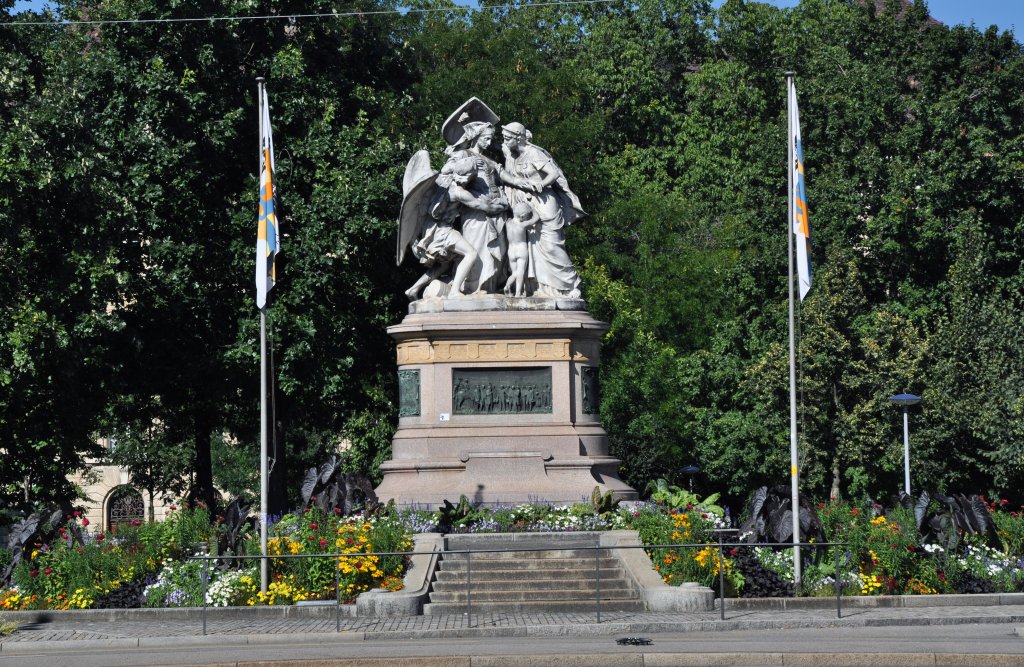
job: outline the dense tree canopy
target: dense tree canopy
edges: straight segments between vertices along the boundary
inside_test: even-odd
[[[179,0],[55,1],[59,15],[12,14],[12,0],[0,0],[0,259],[9,270],[0,290],[0,448],[0,495],[11,505],[69,496],[65,473],[80,465],[98,433],[160,433],[133,448],[140,469],[151,470],[155,447],[184,446],[192,493],[210,498],[215,484],[240,492],[252,481],[230,463],[254,461],[258,437],[258,320],[251,278],[256,197],[255,76],[267,77],[276,142],[284,254],[270,312],[278,383],[277,489],[347,441],[347,466],[372,474],[386,456],[396,417],[393,348],[384,328],[400,319],[416,267],[391,264],[403,164],[421,146],[441,157],[440,122],[470,94],[486,100],[506,120],[522,120],[558,159],[590,215],[569,229],[569,242],[592,313],[612,324],[604,346],[602,417],[627,480],[639,489],[694,462],[704,468],[696,483],[736,501],[760,484],[785,482],[789,469],[787,325],[785,70],[797,72],[811,213],[814,285],[799,310],[800,444],[803,489],[820,496],[888,495],[902,480],[901,418],[886,397],[906,390],[924,397],[912,415],[913,487],[1010,495],[1024,488],[1024,59],[1012,33],[941,25],[929,19],[925,1],[805,0],[788,11],[750,0],[673,0],[465,10],[442,0],[417,0],[411,12],[391,12],[392,0]],[[221,20],[169,23],[60,23],[56,20],[202,18]]]

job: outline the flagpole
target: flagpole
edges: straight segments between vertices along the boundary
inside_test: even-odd
[[[800,530],[799,511],[799,480],[798,457],[795,348],[794,252],[794,234],[793,223],[795,216],[794,187],[795,136],[793,124],[794,72],[786,72],[788,136],[788,210],[787,223],[788,257],[789,351],[790,419],[791,493],[794,582],[797,592],[801,586]]]
[[[260,432],[260,552],[263,557],[260,561],[260,584],[262,593],[266,594],[268,586],[267,538],[268,480],[268,407],[267,402],[268,392],[267,349],[266,320],[266,307],[259,309],[260,320]],[[265,78],[261,77],[256,79],[258,86],[258,104],[260,156],[257,174],[261,172],[263,155],[262,146],[264,112],[263,107],[264,93],[263,91]]]

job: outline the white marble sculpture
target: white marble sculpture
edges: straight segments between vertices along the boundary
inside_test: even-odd
[[[396,259],[400,265],[408,249],[425,266],[425,273],[405,292],[412,301],[424,297],[454,298],[490,294],[578,299],[580,295],[580,278],[565,249],[564,227],[585,214],[552,155],[531,142],[531,133],[517,121],[501,127],[503,162],[490,157],[499,117],[475,96],[467,101],[446,120],[441,131],[448,144],[447,159],[439,172],[432,170],[427,151],[418,151],[406,166]],[[448,273],[451,279],[443,283],[438,280]]]

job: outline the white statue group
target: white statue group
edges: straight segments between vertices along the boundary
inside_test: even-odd
[[[405,172],[403,205],[399,225],[397,261],[400,265],[408,248],[427,270],[405,293],[415,301],[429,284],[436,286],[427,296],[448,298],[501,292],[510,297],[526,296],[580,298],[580,279],[565,249],[564,228],[584,214],[577,196],[571,191],[559,166],[547,151],[531,143],[531,133],[517,121],[500,126],[503,163],[488,157],[500,120],[486,104],[473,97],[448,118],[442,128],[448,159],[439,173],[431,169],[428,152],[421,150],[412,157]],[[444,284],[438,280],[449,271],[452,279]]]

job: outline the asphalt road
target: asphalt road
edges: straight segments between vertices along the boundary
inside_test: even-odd
[[[315,667],[366,665],[396,667],[487,667],[508,666],[639,667],[717,665],[757,666],[764,665],[881,665],[888,667],[957,665],[961,667],[1024,666],[1024,628],[1006,623],[925,626],[849,627],[649,633],[642,636],[653,641],[650,646],[619,646],[613,637],[494,637],[385,640],[356,638],[330,634],[267,636],[260,645],[233,644],[231,639],[220,636],[166,638],[164,646],[121,647],[89,646],[84,642],[52,642],[44,651],[0,654],[0,665],[7,667],[40,666],[99,667],[137,665],[245,665],[288,664]]]

